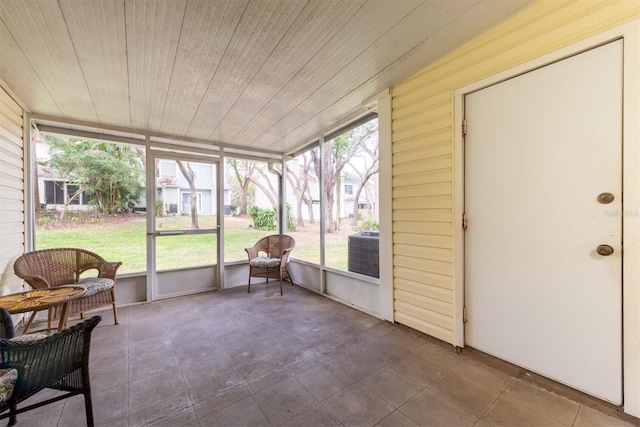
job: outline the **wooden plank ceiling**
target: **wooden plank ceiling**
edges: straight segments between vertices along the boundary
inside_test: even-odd
[[[0,0],[0,81],[30,112],[68,121],[149,132],[244,148],[286,152],[310,140],[326,129],[362,114],[364,102],[529,4],[531,0],[135,0]]]

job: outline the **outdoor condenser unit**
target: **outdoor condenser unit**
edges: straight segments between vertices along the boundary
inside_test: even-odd
[[[348,249],[348,270],[354,272],[373,277],[379,278],[379,231],[363,231],[349,236]]]

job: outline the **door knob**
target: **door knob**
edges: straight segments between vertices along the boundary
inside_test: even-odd
[[[597,201],[602,204],[608,204],[613,202],[615,198],[614,194],[607,192],[606,192],[599,194],[597,197]]]
[[[613,254],[614,253],[614,249],[610,245],[606,245],[605,244],[597,246],[596,250],[599,255],[604,256],[608,256]]]

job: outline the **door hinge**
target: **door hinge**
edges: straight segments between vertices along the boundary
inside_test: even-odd
[[[467,314],[467,308],[465,307],[463,307],[463,323],[467,323],[468,319]]]
[[[462,134],[463,137],[466,136],[468,128],[467,125],[467,121],[468,120],[464,119],[461,126]]]
[[[468,225],[466,213],[465,212],[462,216],[462,226],[463,230],[466,230],[468,227]]]

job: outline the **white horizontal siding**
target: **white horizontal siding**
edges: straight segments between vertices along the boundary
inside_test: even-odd
[[[23,141],[23,115],[21,107],[0,87],[0,248],[0,294],[5,294],[17,291],[22,288],[22,281],[13,274],[13,261],[24,252],[25,248],[24,176]]]

